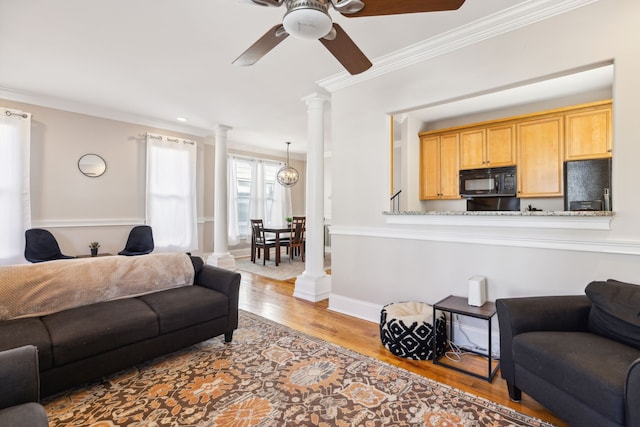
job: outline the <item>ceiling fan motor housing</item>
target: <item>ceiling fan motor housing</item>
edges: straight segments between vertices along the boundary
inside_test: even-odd
[[[332,28],[332,20],[328,13],[328,3],[323,0],[286,0],[286,5],[288,10],[283,19],[283,25],[287,32],[294,37],[304,39],[318,39],[328,34]]]

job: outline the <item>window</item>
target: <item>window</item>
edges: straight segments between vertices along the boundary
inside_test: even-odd
[[[24,263],[24,232],[31,227],[30,200],[29,186],[30,140],[31,114],[1,108],[0,113],[0,242],[0,264]]]
[[[234,184],[236,185],[237,193],[237,219],[238,229],[240,237],[246,237],[249,231],[250,207],[251,181],[252,174],[251,171],[252,162],[243,160],[235,160],[237,176]]]
[[[0,264],[14,264],[26,262],[24,258],[24,231],[31,227],[31,204],[29,190],[29,173],[31,134],[31,114],[2,108],[0,118],[0,237]]]
[[[229,160],[229,241],[232,245],[237,243],[238,239],[245,238],[250,235],[250,219],[262,218],[266,225],[278,225],[284,223],[286,216],[290,216],[291,206],[289,191],[277,183],[276,179],[277,171],[284,165],[279,162],[257,159],[231,156]]]
[[[189,251],[198,249],[197,226],[196,181],[196,168],[197,148],[195,142],[181,139],[148,134],[147,139],[147,199],[146,212],[147,224],[152,227],[155,247],[159,251]]]

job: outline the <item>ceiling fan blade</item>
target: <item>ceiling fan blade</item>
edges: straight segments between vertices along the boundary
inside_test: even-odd
[[[344,67],[349,73],[353,75],[361,73],[370,68],[372,64],[369,60],[346,33],[338,24],[334,24],[333,29],[327,37],[318,39]]]
[[[396,0],[392,1],[388,0],[362,0],[365,4],[363,9],[355,13],[341,12],[345,17],[356,17],[401,14],[442,11],[455,10],[461,7],[465,0]]]
[[[289,34],[285,31],[283,25],[279,24],[273,27],[237,58],[233,62],[234,65],[247,66],[255,64],[260,59],[279,44],[281,42],[288,37]]]

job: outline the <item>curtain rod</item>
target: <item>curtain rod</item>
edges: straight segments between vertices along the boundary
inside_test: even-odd
[[[24,118],[28,118],[28,114],[24,113],[20,113],[9,111],[11,110],[6,110],[5,113],[8,116],[18,116]]]
[[[156,139],[161,140],[165,139],[169,142],[180,142],[180,138],[175,138],[166,136],[150,134],[151,133],[145,133],[143,134],[139,134],[139,136],[153,138],[151,139]],[[183,143],[188,144],[195,145],[196,143],[197,142],[189,140],[183,139],[182,138]]]
[[[233,154],[229,153],[227,154],[228,158],[243,160],[248,160],[264,162],[268,162],[276,164],[283,164],[285,163],[279,160],[278,160],[263,158],[258,157],[254,157],[247,155]]]

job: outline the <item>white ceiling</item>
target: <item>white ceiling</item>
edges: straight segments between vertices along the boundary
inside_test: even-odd
[[[128,121],[206,136],[218,125],[230,126],[229,142],[285,152],[285,141],[292,141],[291,154],[306,152],[307,115],[303,97],[324,90],[318,83],[333,78],[347,81],[372,75],[397,52],[409,46],[449,34],[472,23],[494,20],[517,8],[532,13],[537,7],[556,7],[560,3],[577,3],[573,0],[469,0],[457,11],[348,19],[331,10],[333,21],[339,23],[374,64],[372,70],[352,78],[319,42],[295,40],[291,36],[252,67],[236,67],[230,63],[269,29],[281,21],[285,8],[265,8],[237,0],[113,0],[101,2],[82,0],[0,0],[0,98],[30,103]],[[440,105],[429,114],[447,115],[446,106]],[[176,121],[177,116],[187,118],[186,125]]]

